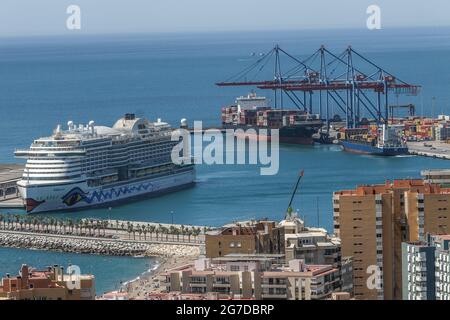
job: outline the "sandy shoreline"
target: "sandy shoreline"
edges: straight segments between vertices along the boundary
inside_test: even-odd
[[[159,278],[160,274],[166,271],[166,270],[192,263],[197,259],[199,255],[187,255],[183,256],[162,256],[158,257],[158,265],[155,269],[150,271],[148,270],[142,274],[137,278],[125,283],[122,290],[127,294],[128,299],[145,299],[145,296],[149,293],[156,294],[161,292],[162,288],[160,287]]]

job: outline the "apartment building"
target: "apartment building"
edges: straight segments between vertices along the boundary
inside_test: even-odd
[[[440,235],[431,237],[432,245],[436,248],[435,255],[435,276],[436,300],[450,300],[450,235]]]
[[[421,171],[421,175],[426,183],[431,183],[445,185],[450,185],[450,169],[433,169],[431,170],[425,170]]]
[[[260,220],[262,221],[251,221],[237,222],[226,225],[219,229],[210,231],[205,236],[205,245],[206,257],[213,258],[224,256],[231,254],[261,254],[284,253],[284,240],[283,229],[278,227],[276,222],[272,221]]]
[[[303,260],[292,260],[286,265],[279,264],[281,256],[277,255],[266,256],[260,255],[245,255],[241,256],[235,255],[216,259],[199,259],[195,264],[169,270],[161,275],[160,283],[166,293],[173,292],[180,292],[184,294],[201,294],[205,295],[213,293],[217,294],[219,298],[233,298],[266,300],[264,299],[301,300],[330,299],[332,292],[341,292],[340,274],[339,270],[330,265],[306,265]]]
[[[435,285],[435,264],[434,260],[435,248],[419,241],[414,243],[402,243],[402,266],[403,270],[402,275],[403,288],[402,290],[403,300],[435,300],[435,294],[436,290]]]
[[[294,259],[299,259],[304,260],[306,264],[327,265],[332,265],[338,269],[341,265],[341,252],[340,239],[329,235],[326,230],[322,228],[306,227],[303,221],[295,216],[293,216],[280,222],[279,227],[284,229],[284,250],[286,257],[286,261]]]
[[[20,270],[19,275],[13,277],[8,274],[2,279],[0,289],[0,299],[15,300],[95,300],[95,279],[93,275],[78,275],[79,284],[72,285],[75,278],[63,273],[63,268],[56,265],[44,271],[37,271],[24,264]]]
[[[341,251],[343,256],[353,257],[354,294],[356,299],[402,299],[402,242],[417,241],[424,238],[426,233],[437,234],[447,234],[450,226],[450,189],[444,188],[437,184],[426,183],[422,180],[396,180],[392,182],[388,181],[384,184],[367,186],[360,186],[353,190],[336,191],[333,196],[334,224],[334,232],[341,240]]]
[[[403,300],[450,300],[450,235],[427,235],[427,240],[413,243],[402,243],[403,273]]]

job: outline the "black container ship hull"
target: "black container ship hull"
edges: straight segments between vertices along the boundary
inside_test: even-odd
[[[313,135],[317,133],[322,126],[322,123],[316,123],[318,124],[291,126],[273,127],[269,127],[249,125],[222,124],[224,129],[241,129],[241,132],[238,131],[234,134],[239,138],[245,138],[262,141],[272,141],[272,129],[279,129],[279,142],[285,144],[312,145],[314,144]]]

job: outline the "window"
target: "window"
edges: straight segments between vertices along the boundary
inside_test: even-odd
[[[237,265],[231,265],[230,268],[230,270],[236,272],[236,271],[240,271],[240,267]]]

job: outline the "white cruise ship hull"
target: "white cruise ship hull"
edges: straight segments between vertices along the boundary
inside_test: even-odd
[[[37,213],[41,212],[73,210],[99,206],[107,206],[114,203],[123,202],[128,202],[134,198],[156,196],[160,194],[178,190],[193,184],[195,179],[195,169],[190,170],[157,177],[152,177],[112,184],[107,186],[89,187],[86,182],[82,182],[62,185],[39,185],[27,186],[26,184],[18,186],[28,213]]]

